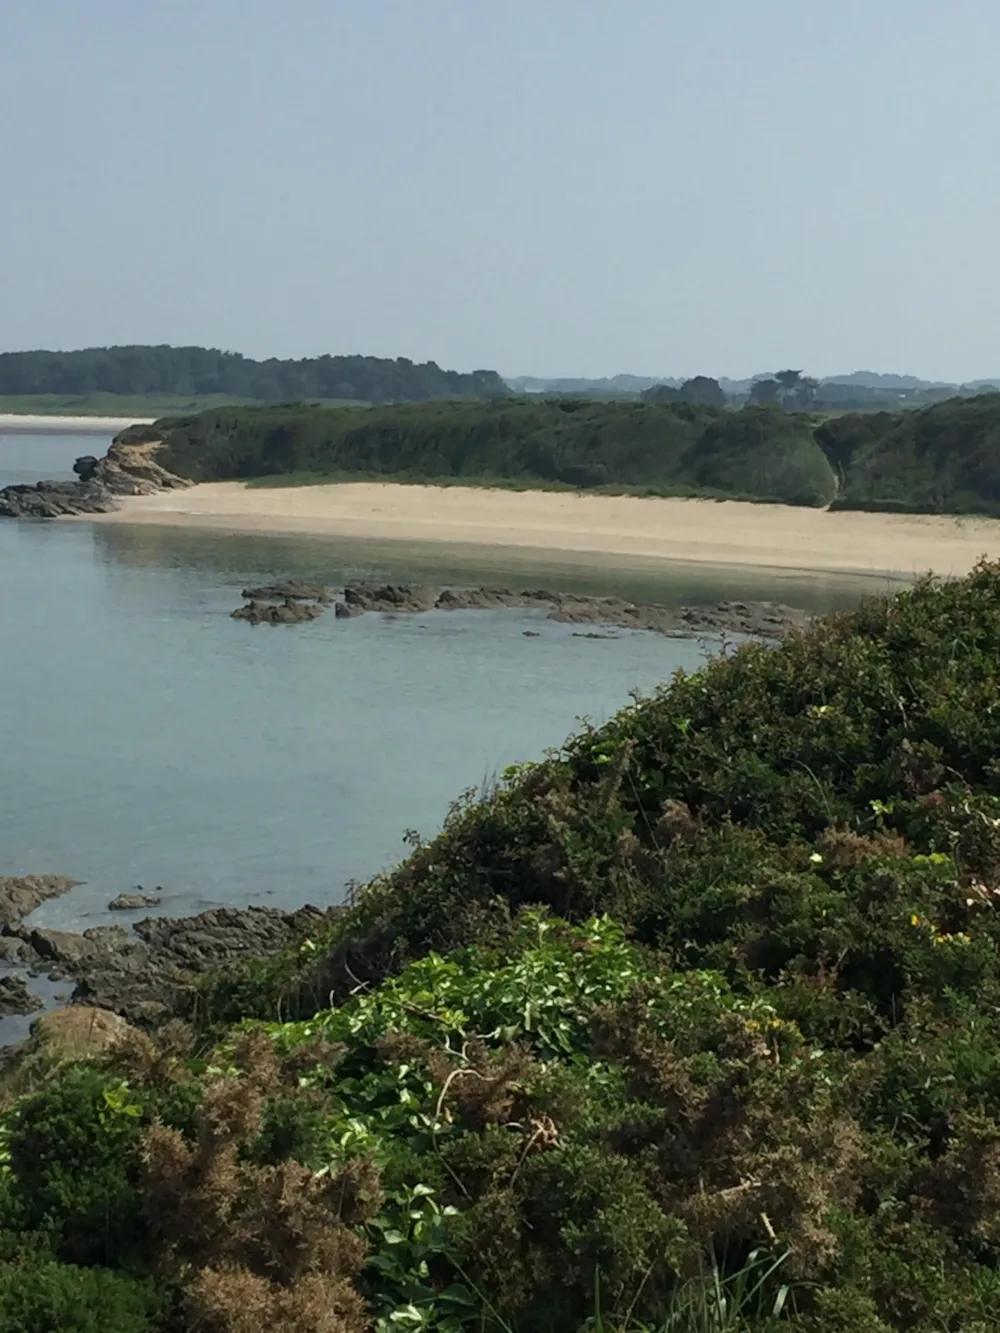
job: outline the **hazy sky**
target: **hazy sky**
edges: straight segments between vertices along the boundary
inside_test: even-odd
[[[989,0],[0,0],[0,350],[132,342],[198,343],[263,356],[366,352],[518,374],[747,374],[790,364],[818,374],[867,368],[962,379],[1000,373],[1000,2]]]

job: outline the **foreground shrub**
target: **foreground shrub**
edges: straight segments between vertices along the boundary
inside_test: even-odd
[[[98,1268],[81,1268],[49,1261],[35,1266],[0,1269],[0,1327],[7,1333],[153,1333],[164,1326],[163,1321],[170,1308],[170,1296],[149,1283],[126,1277]]]

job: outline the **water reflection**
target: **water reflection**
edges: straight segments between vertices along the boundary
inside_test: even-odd
[[[106,561],[131,566],[196,571],[215,581],[285,576],[337,585],[365,579],[450,586],[503,585],[539,587],[591,595],[614,596],[671,606],[725,600],[768,600],[788,603],[814,612],[851,608],[864,594],[890,589],[891,579],[658,561],[507,547],[485,548],[457,544],[230,533],[143,524],[93,525],[94,546]]]

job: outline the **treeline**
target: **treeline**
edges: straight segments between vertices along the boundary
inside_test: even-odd
[[[267,402],[337,399],[378,403],[453,398],[493,398],[507,396],[509,391],[497,372],[482,369],[467,374],[442,369],[434,362],[418,364],[404,358],[390,359],[360,356],[322,356],[297,360],[256,360],[234,353],[197,347],[124,346],[64,352],[36,351],[0,353],[0,395],[30,395],[111,393],[130,396],[159,394],[216,395]]]
[[[699,375],[680,383],[667,382],[651,385],[641,391],[642,400],[650,402],[691,402],[730,407],[775,405],[790,411],[807,411],[829,413],[907,409],[928,406],[956,397],[971,397],[995,393],[998,385],[987,382],[958,385],[931,384],[918,381],[909,384],[904,377],[883,376],[884,382],[859,382],[856,376],[822,380],[806,375],[800,370],[789,369],[757,377],[747,382],[722,381]],[[601,393],[592,396],[614,396]]]
[[[954,400],[918,411],[845,415],[828,421],[768,404],[735,411],[688,402],[599,402],[575,399],[522,399],[478,403],[444,402],[373,408],[320,409],[307,407],[225,408],[133,429],[121,438],[163,438],[162,463],[175,473],[201,481],[256,478],[289,474],[548,486],[742,498],[799,505],[935,512],[1000,514],[1000,394]]]

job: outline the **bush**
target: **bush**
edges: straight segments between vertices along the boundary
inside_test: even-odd
[[[127,1277],[99,1268],[80,1268],[55,1261],[27,1267],[0,1269],[0,1327],[6,1333],[151,1333],[164,1327],[164,1318],[171,1304],[170,1294],[149,1282]]]
[[[135,1153],[141,1132],[142,1108],[121,1080],[89,1064],[68,1067],[59,1078],[18,1104],[8,1118],[6,1131],[10,1178],[8,1200],[21,1227],[46,1234],[59,1258],[79,1264],[128,1264],[142,1250],[145,1234],[138,1193],[135,1187]]]

